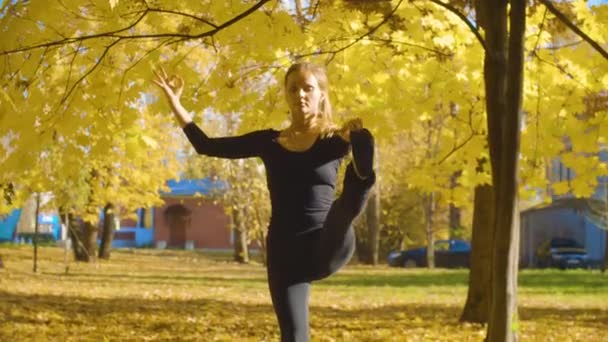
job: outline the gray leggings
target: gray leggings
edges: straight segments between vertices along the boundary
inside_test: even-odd
[[[375,175],[364,180],[358,179],[350,163],[346,171],[344,182],[343,192],[333,203],[328,213],[322,229],[314,231],[309,234],[288,239],[283,237],[269,236],[267,240],[268,272],[269,287],[275,312],[277,316],[280,329],[282,342],[295,341],[309,341],[309,319],[308,302],[311,282],[325,278],[334,273],[347,263],[353,255],[355,247],[355,235],[352,225],[353,220],[360,214],[365,205],[369,191],[375,182]]]

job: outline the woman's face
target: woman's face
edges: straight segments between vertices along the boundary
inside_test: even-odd
[[[316,77],[311,72],[303,71],[295,71],[288,75],[286,83],[286,98],[292,117],[293,124],[309,124],[319,116],[320,112],[320,105],[323,98],[323,93],[320,88]]]

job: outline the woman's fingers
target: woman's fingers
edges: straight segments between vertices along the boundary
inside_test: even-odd
[[[154,75],[155,73],[156,79],[157,80],[154,80],[157,84],[160,83],[159,85],[166,86],[166,78],[162,76],[158,70],[153,70]]]
[[[156,77],[153,82],[160,87],[169,95],[175,95],[180,96],[183,89],[185,83],[182,77],[175,75],[168,75],[162,66],[157,69],[153,70],[153,72]]]
[[[344,127],[349,130],[359,130],[363,128],[362,120],[359,118],[354,118],[356,119],[352,119],[347,122]]]
[[[176,76],[177,86],[179,88],[183,88],[185,82],[184,81],[182,77],[178,76]]]
[[[163,67],[161,66],[160,68],[161,74],[164,79],[167,79],[168,77],[168,76]]]

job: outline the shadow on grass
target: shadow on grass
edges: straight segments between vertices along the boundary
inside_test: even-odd
[[[372,273],[368,275],[340,273],[322,281],[322,284],[343,286],[372,287],[380,287],[384,286],[395,287],[424,287],[435,286],[458,287],[468,287],[469,275],[469,270],[445,270],[437,269],[432,271],[428,270],[402,271],[397,270],[389,274],[385,273],[378,274]],[[524,289],[530,289],[536,293],[545,293],[549,294],[559,292],[567,293],[594,294],[604,293],[608,296],[608,275],[604,275],[598,272],[593,272],[586,270],[573,270],[569,271],[551,270],[522,271],[518,276],[519,288]]]
[[[117,284],[131,284],[135,283],[140,284],[159,284],[172,285],[195,284],[202,284],[212,282],[232,282],[245,284],[260,283],[266,284],[265,273],[256,274],[250,277],[237,277],[235,272],[228,273],[224,276],[202,274],[198,275],[177,275],[173,273],[168,273],[165,275],[152,275],[130,274],[113,274],[101,273],[97,274],[93,273],[66,273],[45,272],[44,275],[57,276],[63,278],[63,280],[71,280],[77,283],[88,283],[95,284],[104,283],[108,284],[112,283]]]
[[[172,284],[206,283],[228,281],[245,284],[266,284],[266,270],[262,267],[250,267],[246,266],[242,269],[234,269],[219,273],[215,270],[209,270],[202,268],[199,272],[191,271],[187,274],[181,274],[157,272],[153,274],[113,273],[87,273],[77,272],[68,274],[47,272],[48,275],[61,277],[79,282],[97,283],[101,280],[119,283],[132,283],[153,284],[157,283]],[[316,283],[321,285],[359,287],[396,287],[400,288],[417,287],[455,287],[466,288],[468,284],[468,270],[426,270],[404,271],[397,271],[389,273],[370,272],[370,274],[345,272],[340,272]],[[572,271],[546,270],[539,271],[524,271],[518,275],[519,288],[541,294],[563,293],[582,294],[608,294],[608,276],[597,272],[577,270]]]
[[[169,338],[195,339],[204,336],[231,336],[235,338],[251,338],[257,340],[277,340],[277,327],[271,304],[236,303],[217,299],[177,300],[167,299],[115,298],[93,298],[74,296],[36,295],[24,295],[0,291],[0,339],[14,333],[24,338],[34,336],[41,327],[46,327],[45,337],[52,338],[66,335],[86,337],[106,337],[110,339],[121,339],[131,335],[142,339]],[[311,309],[311,325],[314,332],[331,335],[344,330],[355,335],[379,329],[446,329],[447,333],[464,328],[457,320],[461,312],[461,307],[436,304],[410,304],[406,305],[390,305],[372,308],[349,309],[315,305]],[[601,331],[608,329],[608,311],[596,309],[565,309],[525,308],[520,311],[522,321],[542,321],[549,326],[557,326],[576,317],[576,325]]]
[[[401,273],[397,272],[389,274],[371,274],[364,276],[360,274],[339,273],[321,281],[322,284],[344,286],[367,287],[365,286],[374,287],[384,286],[393,287],[416,287],[439,286],[468,286],[468,271],[464,271],[435,272],[431,273],[426,271],[406,272]]]

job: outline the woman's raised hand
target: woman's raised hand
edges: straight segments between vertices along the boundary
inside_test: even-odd
[[[162,89],[169,100],[173,103],[178,103],[183,91],[184,85],[184,80],[180,77],[176,75],[168,75],[162,67],[158,70],[154,70],[154,74],[155,74],[157,78],[152,81]]]
[[[163,90],[169,101],[172,111],[181,127],[185,127],[188,123],[192,122],[192,117],[181,104],[180,100],[184,87],[184,81],[181,77],[174,75],[168,76],[164,69],[162,67],[158,70],[153,70],[157,78],[152,81]]]
[[[344,140],[348,142],[350,142],[350,133],[351,131],[355,131],[363,129],[363,124],[361,119],[360,118],[356,118],[348,121],[343,124],[342,128],[338,131],[338,135]]]

